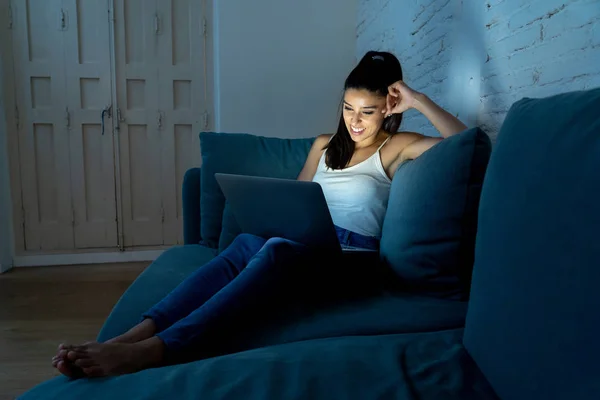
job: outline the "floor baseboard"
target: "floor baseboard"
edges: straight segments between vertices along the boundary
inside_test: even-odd
[[[133,251],[117,252],[95,253],[67,254],[14,256],[14,267],[31,267],[48,266],[71,265],[101,264],[110,263],[140,262],[141,261],[153,261],[162,254],[165,250],[149,250],[145,251]]]

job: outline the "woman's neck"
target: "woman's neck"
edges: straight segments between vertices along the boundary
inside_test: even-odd
[[[355,149],[363,149],[368,148],[379,142],[381,139],[385,134],[384,130],[380,130],[379,132],[372,137],[358,143],[355,143]]]

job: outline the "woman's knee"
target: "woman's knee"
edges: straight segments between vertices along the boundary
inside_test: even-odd
[[[230,245],[226,250],[228,254],[231,252],[237,253],[242,252],[247,253],[251,255],[255,254],[265,245],[266,241],[265,239],[255,235],[243,233],[236,237]]]
[[[282,249],[290,249],[294,250],[298,249],[304,245],[294,242],[290,240],[279,237],[275,237],[267,240],[264,245],[264,248],[275,250]]]
[[[290,240],[278,237],[268,239],[261,250],[265,252],[272,258],[279,260],[291,260],[296,259],[300,256],[307,255],[306,246]]]
[[[277,246],[281,245],[286,244],[289,242],[288,240],[280,237],[275,237],[268,239],[265,244],[265,246]]]
[[[246,233],[242,233],[237,236],[236,236],[231,245],[238,245],[255,244],[259,243],[263,246],[265,244],[266,240],[258,236]]]

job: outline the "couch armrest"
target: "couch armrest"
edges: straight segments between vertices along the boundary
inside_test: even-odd
[[[182,187],[183,223],[184,244],[197,244],[201,242],[200,225],[201,218],[200,215],[200,168],[191,168],[185,172]]]

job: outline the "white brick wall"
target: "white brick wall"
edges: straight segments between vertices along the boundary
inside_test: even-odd
[[[360,0],[357,34],[357,58],[371,49],[392,51],[399,57],[404,69],[405,81],[415,89],[426,93],[441,105],[470,125],[481,125],[494,139],[511,103],[523,97],[540,97],[572,90],[586,89],[600,86],[600,0]],[[412,111],[407,113],[402,129],[433,135],[438,134],[422,115]]]

